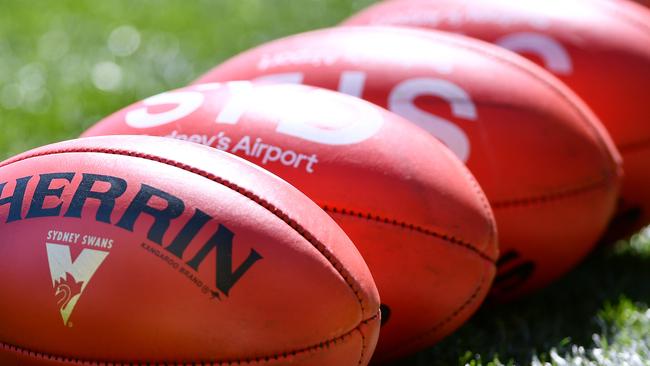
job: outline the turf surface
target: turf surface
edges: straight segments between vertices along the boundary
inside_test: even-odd
[[[242,50],[271,39],[306,30],[335,24],[356,10],[368,5],[373,0],[242,0],[188,1],[184,0],[94,1],[43,1],[1,0],[0,6],[0,156],[5,157],[45,143],[74,137],[97,120],[135,101],[168,89],[183,86],[220,61]],[[582,365],[650,365],[650,281],[650,235],[639,234],[634,240],[598,250],[584,263],[562,281],[534,296],[506,306],[487,306],[468,324],[456,334],[430,350],[398,363],[402,365],[476,365],[527,364]]]

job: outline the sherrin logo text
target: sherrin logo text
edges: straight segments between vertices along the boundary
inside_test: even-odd
[[[57,172],[19,178],[13,181],[0,183],[0,219],[7,225],[20,220],[49,217],[79,218],[92,215],[95,221],[108,224],[132,232],[137,222],[146,216],[146,237],[141,240],[159,248],[189,268],[184,271],[194,271],[197,278],[201,265],[207,261],[216,261],[216,270],[209,279],[205,278],[213,298],[229,295],[231,290],[262,256],[252,248],[242,263],[234,264],[232,258],[234,233],[220,223],[207,241],[201,243],[198,250],[187,250],[195,238],[214,218],[198,208],[194,208],[188,220],[182,217],[187,208],[185,202],[180,198],[150,185],[140,184],[138,192],[129,199],[124,196],[128,186],[127,180],[114,176],[68,172]],[[69,317],[91,279],[106,261],[110,251],[116,244],[111,239],[51,230],[47,234],[46,247],[52,283],[64,323],[68,324]],[[166,235],[171,224],[177,220],[185,220],[182,227],[171,240]],[[75,243],[83,245],[83,250],[73,259],[69,245]],[[113,214],[118,201],[121,207],[127,207],[118,215]],[[141,245],[137,243],[120,243],[120,245]],[[91,203],[96,210],[87,210]]]

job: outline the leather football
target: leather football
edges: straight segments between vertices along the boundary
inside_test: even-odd
[[[397,0],[382,2],[361,12],[344,23],[350,25],[391,25],[419,27],[455,32],[496,44],[521,54],[536,62],[563,81],[584,100],[600,119],[611,135],[623,158],[625,175],[618,211],[605,241],[610,242],[632,233],[650,223],[650,171],[647,166],[650,159],[650,106],[648,102],[648,87],[650,80],[650,10],[628,0],[516,0]]]
[[[164,364],[316,365],[366,365],[377,341],[380,321],[378,293],[369,270],[353,244],[332,219],[303,194],[279,178],[243,160],[215,150],[187,142],[144,136],[121,136],[73,140],[39,148],[0,163],[0,259],[0,276],[5,279],[0,285],[0,365],[65,365],[78,364],[143,365]]]
[[[495,299],[507,300],[545,286],[575,266],[593,247],[605,229],[614,211],[619,191],[620,165],[619,155],[600,121],[583,102],[563,84],[543,69],[520,56],[485,42],[447,33],[394,27],[339,27],[300,34],[267,43],[229,59],[200,78],[199,82],[251,79],[261,82],[295,82],[336,90],[362,98],[403,116],[440,139],[467,165],[485,191],[496,216],[501,254],[494,292]]]
[[[357,246],[367,263],[377,284],[382,301],[383,324],[375,358],[376,362],[391,359],[431,345],[463,324],[483,302],[494,277],[497,252],[495,222],[486,198],[465,166],[439,141],[402,118],[365,101],[335,92],[298,85],[257,85],[239,81],[220,84],[198,85],[157,95],[122,110],[95,125],[84,135],[129,134],[146,134],[193,141],[240,156],[282,177],[313,199],[343,228]]]

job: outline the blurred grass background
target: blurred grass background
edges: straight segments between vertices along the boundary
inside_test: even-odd
[[[162,91],[183,86],[222,60],[254,45],[289,34],[336,24],[354,12],[370,4],[374,0],[197,0],[193,1],[171,0],[108,1],[72,0],[46,1],[0,0],[0,156],[4,158],[32,147],[77,136],[86,128],[103,117],[135,101]],[[484,307],[474,319],[457,333],[440,344],[409,359],[400,361],[397,365],[495,365],[508,364],[527,365],[650,365],[650,234],[641,233],[630,241],[598,249],[590,258],[566,278],[540,293],[512,304]]]
[[[138,100],[165,90],[183,86],[220,61],[249,47],[278,37],[314,28],[335,24],[353,12],[369,4],[371,0],[226,0],[204,1],[163,0],[113,1],[44,0],[24,1],[0,0],[0,119],[3,129],[0,139],[0,156],[5,157],[44,143],[77,136],[83,129],[107,114]]]

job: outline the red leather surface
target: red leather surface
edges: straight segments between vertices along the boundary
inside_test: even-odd
[[[411,26],[455,32],[502,45],[518,52],[546,68],[573,89],[595,112],[611,135],[624,160],[625,177],[622,193],[623,201],[610,237],[615,238],[631,233],[650,222],[650,175],[647,168],[633,162],[642,154],[647,162],[650,158],[650,109],[647,90],[650,80],[650,11],[628,0],[579,0],[570,2],[559,0],[544,1],[472,0],[394,0],[380,3],[350,18],[345,24],[354,25],[365,24]],[[640,211],[637,215],[630,213]]]
[[[356,98],[325,90],[295,85],[252,85],[246,81],[216,85],[197,85],[150,98],[122,110],[95,125],[84,135],[121,134],[146,134],[190,139],[209,144],[248,159],[277,174],[296,186],[332,215],[355,243],[367,262],[378,285],[383,302],[392,310],[382,329],[376,359],[392,358],[431,344],[460,326],[480,305],[494,276],[497,251],[495,225],[491,211],[483,193],[462,163],[445,147],[427,133],[396,115]],[[263,151],[241,149],[243,138],[272,146]],[[265,153],[275,148],[282,149],[284,158],[269,161]],[[312,157],[317,161],[309,166],[304,159],[292,164],[290,158],[296,154]],[[215,136],[230,139],[209,142]]]
[[[14,220],[8,203],[0,206],[0,259],[1,293],[0,363],[4,365],[56,365],[92,362],[118,364],[189,363],[294,364],[298,365],[365,364],[374,347],[379,328],[377,291],[370,273],[355,247],[339,227],[308,198],[280,179],[240,159],[195,144],[152,137],[117,136],[73,140],[36,149],[0,164],[1,182],[6,184],[0,198],[7,198],[15,191],[20,177],[32,177],[27,184],[20,219]],[[101,208],[111,202],[88,197],[78,217],[69,213],[88,174],[116,177],[126,182],[125,190],[115,198],[108,219],[98,220]],[[211,217],[192,237],[179,257],[169,248],[198,209]],[[57,273],[64,274],[73,290],[83,280],[82,289],[68,320],[62,317]],[[225,250],[228,240],[222,238],[200,261],[200,254],[213,235],[225,227],[232,232],[231,251]],[[149,208],[134,219],[131,229],[122,221],[138,202]],[[113,239],[109,248],[82,244],[86,235]],[[175,216],[166,223],[148,212],[176,208]],[[139,193],[148,186],[179,199],[183,206],[159,192],[145,200]],[[109,192],[115,185],[100,181],[90,187],[93,193]],[[39,188],[39,183],[52,173],[69,173],[71,178],[57,178]],[[228,288],[219,283],[242,268],[241,276]],[[51,232],[79,233],[78,239],[62,239]],[[261,257],[248,267],[242,267],[254,251]],[[154,227],[163,228],[163,236],[150,236]],[[99,254],[105,257],[99,265],[88,258]],[[83,277],[84,270],[97,269],[90,278]],[[38,198],[43,189],[49,189],[41,205]]]
[[[514,297],[541,287],[565,273],[587,254],[604,231],[614,211],[619,190],[620,160],[617,151],[599,121],[577,96],[551,75],[523,58],[487,43],[441,32],[391,27],[340,27],[296,35],[265,44],[227,60],[200,78],[199,82],[252,79],[287,73],[300,76],[303,83],[326,88],[346,90],[374,103],[405,115],[443,140],[461,157],[465,158],[467,165],[481,185],[493,207],[499,228],[501,253],[508,259],[497,277],[495,294],[502,299]],[[467,144],[463,144],[460,136],[465,136]]]

